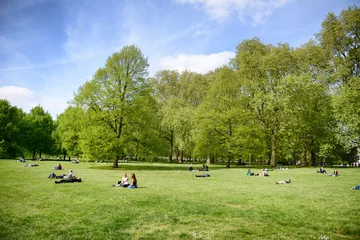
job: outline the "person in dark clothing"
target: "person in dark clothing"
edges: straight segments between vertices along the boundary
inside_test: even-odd
[[[195,176],[201,178],[206,177],[210,177],[210,174],[202,174],[201,175],[197,175]]]
[[[68,178],[66,179],[62,179],[58,181],[55,181],[55,184],[64,183],[80,182],[82,181],[81,178]]]
[[[130,189],[134,188],[138,188],[137,185],[137,181],[136,177],[134,173],[132,173],[131,176],[131,184],[126,188],[130,188]]]
[[[324,168],[323,170],[323,167],[321,167],[320,170],[317,171],[317,173],[323,173],[327,174],[327,172]]]

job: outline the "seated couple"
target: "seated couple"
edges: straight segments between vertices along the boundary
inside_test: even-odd
[[[209,167],[205,164],[203,164],[202,168],[197,168],[197,171],[209,171]]]
[[[263,168],[262,171],[256,174],[250,171],[252,170],[248,169],[247,174],[245,175],[250,176],[269,176],[267,172],[266,173],[266,169]]]
[[[121,181],[118,181],[118,184],[114,185],[113,186],[113,187],[117,187],[132,188],[137,188],[137,181],[136,177],[134,173],[131,174],[131,185],[129,182],[127,175],[127,173],[124,173]]]
[[[338,170],[336,169],[335,168],[333,174],[330,173],[329,176],[332,176],[337,177],[339,174]]]

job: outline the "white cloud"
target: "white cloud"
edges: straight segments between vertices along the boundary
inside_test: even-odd
[[[165,57],[160,60],[160,66],[164,69],[176,70],[180,71],[189,70],[200,73],[204,74],[210,71],[229,63],[230,58],[234,57],[236,55],[232,52],[224,51],[224,52],[206,55],[201,54],[195,55],[191,55],[179,54],[176,56],[169,56]]]
[[[246,22],[250,21],[252,25],[256,25],[265,22],[267,18],[271,15],[274,10],[283,6],[292,1],[293,0],[176,0],[176,2],[184,4],[191,4],[198,8],[204,9],[212,18],[219,22],[223,22],[230,17],[232,13],[236,13],[241,21]]]
[[[35,93],[26,88],[14,86],[3,86],[5,87],[0,87],[0,99],[7,99],[10,103],[12,106],[16,106],[23,109],[26,113],[27,112],[36,105],[36,98]]]

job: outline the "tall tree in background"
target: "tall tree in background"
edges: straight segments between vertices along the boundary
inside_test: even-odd
[[[61,151],[65,158],[66,154],[73,157],[78,156],[82,153],[80,147],[80,132],[87,126],[84,126],[84,112],[81,108],[70,106],[62,113],[58,116],[57,121],[57,125],[56,132],[59,139],[60,147]]]
[[[53,121],[51,115],[47,112],[40,106],[36,106],[30,110],[30,113],[26,115],[25,119],[26,121],[25,131],[26,135],[25,137],[26,141],[25,145],[28,150],[32,153],[32,158],[35,158],[37,152],[39,154],[39,158],[41,158],[43,153],[47,154],[51,154],[53,149],[54,139],[52,138],[52,134],[54,127]]]
[[[283,128],[286,123],[286,114],[284,110],[283,98],[286,94],[283,90],[282,85],[285,77],[295,72],[295,60],[292,54],[292,49],[286,44],[280,44],[275,47],[271,45],[262,44],[258,38],[244,41],[237,46],[237,53],[231,64],[236,68],[239,75],[244,81],[244,85],[243,89],[244,93],[250,97],[248,106],[257,116],[260,122],[264,132],[267,136],[269,149],[269,164],[274,167],[277,163],[278,141]]]
[[[135,129],[145,127],[147,122],[142,119],[142,114],[147,108],[151,108],[150,95],[150,88],[146,81],[149,66],[147,58],[144,57],[140,49],[133,45],[129,46],[125,46],[120,52],[115,53],[107,59],[105,66],[97,70],[92,80],[84,84],[78,91],[73,101],[85,111],[88,126],[86,129],[88,138],[83,140],[82,144],[87,147],[87,152],[95,151],[95,154],[99,153],[101,147],[103,147],[102,152],[114,155],[113,167],[118,167],[119,156],[124,153],[124,148],[126,143],[134,138]]]
[[[23,141],[24,137],[24,132],[22,131],[23,125],[23,119],[25,115],[22,110],[10,105],[8,101],[4,99],[0,99],[0,158],[13,158],[23,154],[23,149],[22,147],[24,143]]]
[[[339,140],[349,153],[360,146],[360,97],[360,8],[356,6],[352,6],[347,9],[342,11],[339,17],[333,13],[329,13],[323,22],[321,31],[317,36],[328,57],[329,66],[328,71],[332,79],[334,96],[333,101],[335,111],[335,115],[338,123]]]
[[[160,122],[159,137],[165,139],[168,143],[168,162],[172,162],[173,158],[175,135],[175,125],[172,118],[176,115],[177,109],[177,100],[179,96],[179,78],[180,76],[178,72],[173,70],[164,70],[156,73],[154,77],[149,80],[153,89],[153,93],[155,98],[157,102],[157,117]]]
[[[230,167],[230,163],[236,155],[239,157],[242,146],[238,144],[240,136],[238,131],[240,126],[246,121],[243,117],[247,114],[243,111],[244,107],[244,96],[241,91],[241,82],[234,70],[228,67],[223,67],[215,70],[215,79],[200,106],[197,112],[197,126],[198,136],[197,134],[198,146],[197,148],[198,152],[202,148],[206,148],[210,155],[215,154],[225,157],[227,161],[226,167]]]

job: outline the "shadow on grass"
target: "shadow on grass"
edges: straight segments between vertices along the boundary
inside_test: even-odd
[[[89,167],[90,169],[109,170],[139,170],[158,171],[167,171],[171,170],[184,171],[188,171],[188,166],[178,166],[166,165],[162,166],[158,165],[150,165],[126,164],[119,164],[119,167],[117,168],[113,168],[111,163],[110,165],[96,165]]]
[[[135,163],[119,163],[119,167],[117,168],[113,168],[111,163],[105,165],[101,163],[88,167],[91,169],[108,170],[122,170],[120,171],[126,170],[130,171],[131,170],[136,170],[157,171],[172,171],[170,170],[177,171],[188,171],[190,164],[185,165],[169,164],[155,164],[153,165],[149,164],[145,164],[139,163],[141,164]],[[210,171],[224,169],[221,167],[217,167],[211,168],[211,165],[210,167]],[[209,173],[204,171],[200,171],[200,173]],[[201,165],[197,166],[193,166],[195,169]]]

